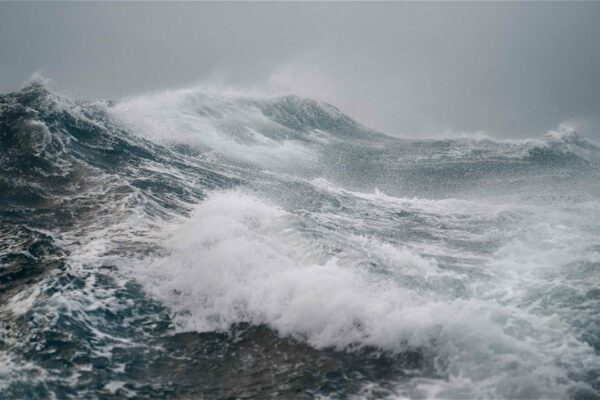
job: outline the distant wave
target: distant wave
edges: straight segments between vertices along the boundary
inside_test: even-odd
[[[552,132],[545,136],[543,143],[534,146],[528,150],[530,160],[541,164],[558,165],[585,165],[597,167],[600,166],[600,146],[592,141],[585,138],[580,135],[572,129],[567,129],[556,132]]]

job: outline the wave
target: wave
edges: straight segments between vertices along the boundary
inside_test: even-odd
[[[451,181],[461,185],[481,185],[482,180],[495,180],[507,175],[542,175],[559,168],[570,174],[597,170],[600,159],[600,146],[569,129],[549,133],[543,140],[497,141],[488,138],[478,139],[407,140],[389,137],[362,126],[331,105],[293,96],[275,97],[241,94],[226,94],[198,89],[187,89],[131,98],[123,101],[89,103],[69,100],[51,93],[37,80],[15,93],[1,97],[2,145],[6,149],[0,161],[5,170],[13,170],[22,177],[33,171],[40,175],[30,180],[40,181],[44,175],[58,179],[87,173],[83,165],[104,171],[137,164],[145,160],[164,163],[171,159],[187,155],[203,155],[194,160],[230,162],[240,161],[245,165],[303,175],[321,176],[361,188],[367,176],[374,179],[376,185],[413,192],[447,186]]]
[[[229,96],[206,91],[188,89],[129,99],[118,103],[110,110],[113,116],[144,136],[167,143],[175,143],[191,145],[203,150],[211,150],[231,159],[273,168],[288,165],[309,167],[318,161],[313,147],[338,139],[368,139],[379,135],[349,118],[331,105],[293,96],[271,97]]]
[[[95,103],[73,101],[50,93],[40,82],[34,81],[19,92],[0,96],[0,123],[1,129],[0,143],[4,150],[0,160],[2,189],[0,199],[5,210],[15,210],[23,206],[46,208],[57,206],[69,199],[75,201],[82,198],[84,193],[107,189],[115,195],[121,195],[139,190],[143,192],[172,190],[181,194],[183,198],[190,200],[198,195],[199,191],[222,183],[227,180],[207,164],[202,164],[202,160],[191,158],[182,153],[153,143],[125,129],[113,120],[105,102]],[[193,173],[207,182],[199,187],[193,187],[181,179],[169,179],[172,173],[183,175]],[[106,204],[116,200],[107,195]],[[154,182],[147,179],[149,173],[153,173]]]
[[[285,395],[433,398],[581,398],[597,396],[600,340],[597,327],[599,206],[597,201],[599,145],[565,128],[540,139],[505,141],[466,138],[423,140],[395,139],[362,126],[331,105],[293,96],[277,97],[187,89],[106,102],[77,101],[54,94],[36,80],[17,92],[0,96],[0,300],[0,321],[8,326],[0,343],[0,358],[10,369],[0,367],[0,387],[11,398],[134,396],[152,398],[204,396],[225,397]]]
[[[319,349],[335,348],[355,352],[367,347],[403,354],[410,351],[434,351],[438,374],[454,376],[443,384],[436,380],[418,380],[400,391],[408,395],[424,394],[433,397],[451,397],[461,392],[468,397],[485,398],[495,396],[511,398],[567,396],[590,389],[572,379],[575,370],[598,370],[600,365],[589,345],[581,341],[552,315],[541,315],[518,305],[529,296],[527,286],[543,285],[537,276],[540,263],[537,246],[524,236],[479,258],[468,269],[444,260],[443,254],[461,254],[462,263],[467,259],[464,249],[436,245],[430,237],[426,245],[436,247],[437,257],[420,255],[413,235],[409,242],[395,243],[366,229],[338,238],[332,219],[345,228],[355,222],[345,212],[331,215],[323,210],[310,211],[309,221],[247,193],[235,191],[215,193],[198,206],[186,224],[168,229],[168,255],[150,264],[137,265],[132,271],[148,291],[171,309],[179,330],[204,332],[227,330],[239,323],[269,326],[280,334],[304,341]],[[373,210],[382,207],[386,214],[374,216],[372,223],[384,224],[412,203],[410,211],[421,219],[421,229],[430,232],[440,219],[448,223],[462,213],[471,225],[505,224],[503,207],[470,205],[460,201],[423,202],[361,195]],[[476,242],[482,239],[476,230],[468,232],[462,224],[450,228],[453,236]],[[562,268],[561,258],[570,259],[573,254],[558,251],[546,258],[546,268]],[[549,371],[541,366],[554,363],[556,357],[560,358],[562,367]],[[339,248],[333,254],[319,249],[325,244]],[[348,201],[358,201],[353,193],[346,192]],[[435,212],[431,220],[423,219],[424,214]],[[549,231],[553,238],[566,232]],[[356,211],[368,209],[347,210],[356,218]],[[328,185],[325,190],[340,190]]]
[[[543,165],[555,165],[589,167],[597,168],[600,164],[600,146],[592,141],[585,138],[572,129],[565,128],[558,131],[551,132],[545,136],[545,140],[540,144],[534,146],[528,150],[528,159],[535,163],[539,163]]]

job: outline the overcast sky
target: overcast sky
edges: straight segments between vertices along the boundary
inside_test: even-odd
[[[15,90],[37,70],[54,81],[54,87],[83,99],[118,98],[153,90],[184,87],[202,82],[279,93],[291,92],[331,102],[365,124],[392,134],[421,137],[439,135],[446,131],[471,133],[482,131],[498,137],[539,136],[565,122],[594,137],[600,132],[600,3],[177,3],[0,3],[0,92]]]

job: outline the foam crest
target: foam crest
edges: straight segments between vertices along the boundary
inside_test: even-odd
[[[224,329],[236,322],[251,322],[255,324],[268,324],[283,334],[302,337],[317,347],[333,346],[342,348],[354,344],[376,344],[386,336],[376,322],[381,317],[421,301],[415,293],[399,289],[389,282],[381,281],[341,264],[337,258],[325,258],[310,248],[310,242],[293,231],[293,217],[277,207],[240,192],[217,193],[198,207],[191,221],[175,233],[170,241],[171,255],[153,266],[153,283],[148,287],[174,308],[178,314],[178,322],[183,330],[204,330]],[[415,255],[406,262],[432,268],[429,264]],[[411,320],[416,315],[405,314],[399,318]],[[393,336],[388,345],[393,347]]]
[[[287,127],[277,121],[277,114],[269,118],[259,106],[264,103],[269,103],[268,98],[252,97],[240,97],[196,89],[183,89],[152,95],[135,97],[121,102],[111,108],[112,114],[140,135],[159,142],[188,144],[202,149],[208,148],[230,159],[256,164],[263,167],[280,167],[292,164],[309,165],[317,159],[307,142],[311,134]]]
[[[581,385],[572,379],[572,373],[583,365],[585,371],[598,363],[592,349],[574,336],[561,320],[549,315],[534,314],[519,305],[523,295],[516,301],[506,301],[499,290],[519,281],[500,271],[488,285],[489,293],[482,296],[447,298],[434,287],[419,286],[409,287],[398,282],[397,275],[425,278],[442,273],[435,262],[408,250],[363,239],[364,249],[352,248],[358,241],[352,243],[338,255],[332,256],[319,251],[318,243],[296,229],[296,216],[254,196],[238,191],[215,193],[197,207],[191,219],[185,225],[170,228],[169,255],[149,266],[139,266],[133,271],[149,292],[164,302],[172,311],[179,330],[187,331],[227,330],[233,324],[247,322],[256,325],[265,324],[283,335],[304,340],[316,348],[350,349],[370,346],[393,352],[401,352],[408,349],[428,349],[434,353],[437,372],[448,380],[417,381],[399,391],[413,396],[452,397],[564,397]],[[371,251],[370,258],[382,260],[395,269],[395,274],[379,274],[362,268],[357,259],[346,255]],[[474,280],[473,289],[480,288],[487,280]]]

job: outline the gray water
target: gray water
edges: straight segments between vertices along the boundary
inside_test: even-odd
[[[53,94],[37,81],[0,99],[0,398],[391,398],[600,398],[600,258],[599,145],[565,128],[521,142],[472,139],[407,140],[392,138],[362,126],[329,105],[293,96],[271,97],[189,89],[133,98],[119,102],[80,102]]]

